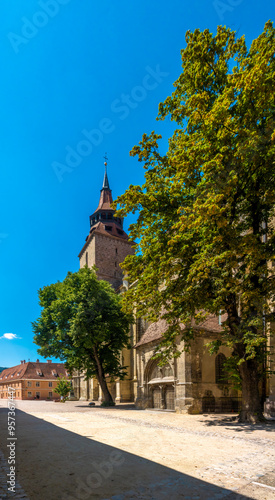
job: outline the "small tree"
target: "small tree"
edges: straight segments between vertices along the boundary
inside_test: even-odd
[[[115,293],[110,284],[105,281],[97,279],[95,270],[85,267],[74,273],[69,272],[65,280],[45,287],[39,290],[39,299],[42,309],[41,316],[33,323],[34,341],[41,348],[37,350],[43,357],[54,356],[66,361],[66,365],[70,371],[77,370],[85,371],[86,379],[96,376],[101,387],[105,403],[113,402],[106,380],[106,376],[124,378],[127,369],[121,363],[121,349],[129,346],[129,326],[131,319],[130,315],[122,312],[120,296]]]
[[[69,382],[65,377],[57,379],[60,380],[55,389],[55,392],[61,396],[63,399],[64,397],[63,401],[65,402],[65,398],[66,398],[71,389],[71,382]]]

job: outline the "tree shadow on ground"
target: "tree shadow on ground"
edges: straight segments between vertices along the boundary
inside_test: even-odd
[[[16,471],[18,480],[30,500],[134,500],[165,500],[169,498],[175,500],[184,498],[209,500],[230,499],[246,500],[250,498],[210,483],[176,471],[170,468],[144,458],[72,432],[17,409],[16,414]],[[0,408],[0,444],[6,459],[8,458],[7,439],[8,435],[7,418],[7,409]],[[93,431],[92,426],[89,433],[93,438]],[[6,488],[6,479],[2,487]]]
[[[74,406],[77,408],[87,408],[87,407],[92,409],[92,408],[104,410],[116,410],[114,409],[129,411],[129,410],[134,411],[132,410],[141,411],[137,408],[136,408],[135,404],[131,403],[123,404],[117,404],[114,406],[101,406],[100,403],[97,403],[93,406],[89,406],[89,402],[78,405]]]
[[[255,431],[263,430],[269,432],[275,432],[275,420],[268,420],[265,422],[258,423],[256,424],[242,423],[238,421],[238,416],[231,416],[217,415],[203,414],[204,419],[199,421],[207,426],[213,426],[226,427],[231,430],[238,432],[242,432],[251,433]],[[209,418],[207,421],[207,416]]]

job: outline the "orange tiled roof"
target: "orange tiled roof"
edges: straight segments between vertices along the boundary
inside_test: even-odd
[[[28,362],[3,370],[0,374],[0,384],[4,382],[13,380],[30,379],[34,379],[38,380],[45,379],[55,380],[59,377],[68,377],[68,373],[63,363],[58,363]]]
[[[96,212],[103,209],[106,210],[111,210],[113,213],[116,210],[112,209],[111,205],[113,202],[111,191],[112,190],[106,189],[102,189],[101,192],[100,197],[99,204],[95,212]]]

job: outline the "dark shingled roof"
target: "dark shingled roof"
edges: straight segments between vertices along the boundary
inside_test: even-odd
[[[165,319],[161,319],[155,323],[152,323],[147,329],[135,346],[135,348],[148,343],[155,341],[160,340],[165,332],[168,328],[168,324]],[[219,333],[223,330],[220,324],[219,326],[219,321],[217,316],[213,315],[209,315],[201,324],[197,324],[192,320],[192,327],[197,330],[202,330],[206,332],[213,333]],[[221,318],[224,322],[226,318],[224,314]],[[182,323],[180,328],[184,329],[185,327]]]

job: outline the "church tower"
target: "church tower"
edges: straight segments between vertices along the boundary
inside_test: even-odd
[[[122,285],[123,273],[120,265],[129,254],[133,254],[132,242],[129,242],[128,236],[123,229],[123,219],[114,216],[115,211],[111,206],[113,201],[112,196],[112,192],[110,188],[107,173],[107,164],[105,161],[105,173],[98,206],[94,212],[90,217],[90,231],[85,243],[79,255],[80,263],[81,268],[85,266],[91,267],[95,265],[98,269],[97,275],[99,279],[107,280],[116,290]]]

